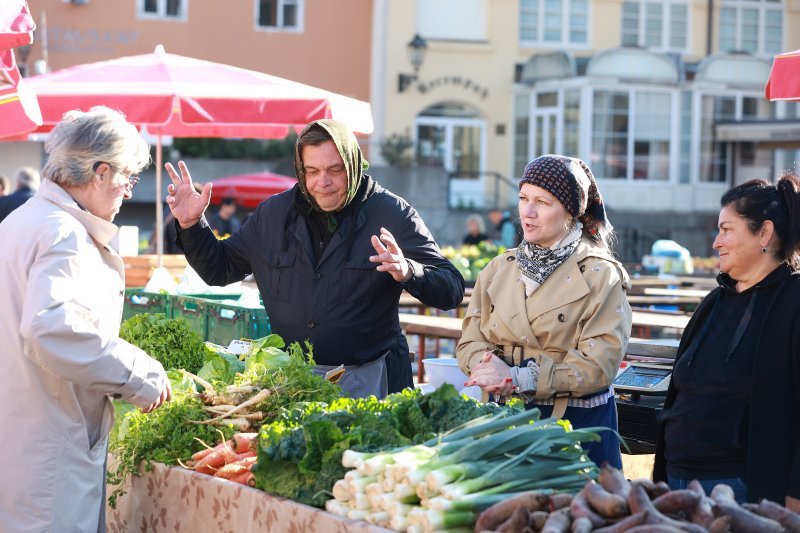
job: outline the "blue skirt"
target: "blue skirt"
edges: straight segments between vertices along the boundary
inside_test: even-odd
[[[563,418],[570,421],[574,429],[580,429],[592,427],[606,427],[618,431],[618,424],[616,404],[613,397],[606,404],[590,408],[568,406]],[[615,434],[609,431],[604,431],[599,433],[602,439],[600,442],[593,442],[582,444],[589,458],[599,466],[606,462],[615,468],[622,469],[619,438]],[[528,403],[525,408],[529,409],[535,407],[539,409],[543,419],[551,416],[554,406],[550,405],[540,405],[533,403]]]

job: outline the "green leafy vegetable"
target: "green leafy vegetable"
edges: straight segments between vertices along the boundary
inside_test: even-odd
[[[206,349],[202,337],[192,329],[188,321],[182,318],[168,319],[163,313],[151,314],[146,313],[132,316],[120,326],[120,337],[143,350],[151,356],[161,362],[165,369],[183,369],[195,374],[204,365]]]

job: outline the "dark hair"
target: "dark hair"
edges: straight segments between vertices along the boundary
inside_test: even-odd
[[[237,203],[236,199],[232,197],[226,197],[221,200],[221,205],[236,205]]]
[[[317,146],[325,142],[334,140],[325,128],[317,124],[316,124],[303,133],[297,140],[297,149],[298,153],[302,153],[302,148],[307,145]]]
[[[753,179],[739,185],[726,192],[721,199],[721,207],[732,205],[738,215],[747,221],[748,228],[754,235],[768,219],[773,223],[778,242],[778,246],[774,253],[776,259],[788,262],[794,271],[800,269],[800,177],[786,172],[774,186],[764,179]]]

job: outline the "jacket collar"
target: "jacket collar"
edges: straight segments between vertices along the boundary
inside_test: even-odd
[[[603,250],[595,246],[584,237],[578,245],[574,253],[552,273],[548,280],[537,289],[528,299],[521,278],[522,274],[515,264],[510,268],[503,268],[498,271],[487,290],[492,301],[507,301],[509,305],[498,305],[496,309],[501,319],[510,326],[513,332],[529,336],[530,324],[538,316],[580,299],[587,295],[590,291],[582,273],[580,263],[589,257],[598,257],[610,262],[617,268],[625,289],[630,288],[630,281],[627,273],[620,263]],[[514,251],[510,251],[505,258],[514,257]]]
[[[37,195],[56,205],[71,215],[83,225],[87,232],[92,238],[103,246],[107,246],[118,231],[118,227],[114,224],[98,217],[81,208],[73,198],[62,188],[50,180],[44,179],[38,191]]]
[[[787,263],[783,263],[757,283],[741,293],[744,294],[755,290],[759,290],[782,283],[791,275],[791,269]],[[737,282],[731,276],[724,272],[720,272],[717,277],[717,281],[724,293],[730,293],[739,294],[736,288]]]

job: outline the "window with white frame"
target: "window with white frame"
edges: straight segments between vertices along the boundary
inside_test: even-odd
[[[600,178],[666,181],[670,176],[670,156],[672,95],[668,92],[621,90],[603,90],[595,89],[593,95],[591,166],[595,175]]]
[[[185,20],[188,0],[139,0],[137,5],[138,9],[138,15],[143,18],[153,18],[168,19]]]
[[[522,45],[584,46],[588,44],[588,0],[520,0],[520,41]]]
[[[688,4],[684,1],[670,1],[658,2],[650,0],[630,0],[623,3],[622,18],[622,45],[627,46],[640,46],[657,49],[684,52],[688,47],[688,19],[689,15]]]
[[[302,25],[303,0],[256,0],[256,20],[258,28],[297,30],[301,29]]]
[[[719,48],[721,52],[737,51],[744,51],[759,55],[773,55],[781,52],[783,47],[783,30],[784,7],[782,0],[724,0],[720,13],[719,42]]]

